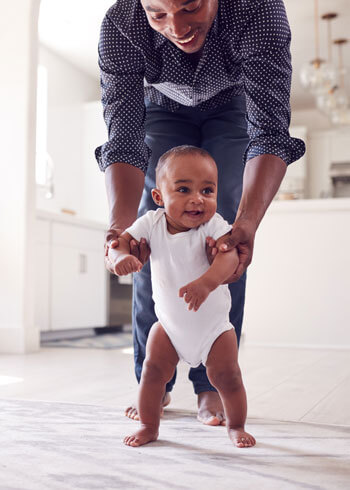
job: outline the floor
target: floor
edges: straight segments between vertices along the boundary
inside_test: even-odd
[[[247,449],[236,449],[227,437],[225,427],[210,427],[198,424],[194,421],[192,412],[171,409],[167,411],[162,422],[159,439],[151,444],[138,448],[126,447],[122,442],[123,437],[135,429],[135,422],[125,418],[121,410],[98,405],[20,400],[0,400],[1,421],[0,440],[1,465],[0,490],[113,490],[117,489],[144,490],[196,490],[211,489],[230,490],[234,489],[285,490],[307,489],[312,490],[348,490],[350,478],[350,428],[303,423],[268,421],[260,419],[249,419],[248,429],[257,437],[257,446]]]
[[[188,367],[180,363],[172,401],[162,420],[159,440],[142,448],[130,448],[123,445],[122,438],[136,429],[137,422],[124,418],[124,407],[135,399],[137,388],[133,372],[132,348],[106,349],[44,347],[40,352],[26,355],[0,355],[0,447],[1,459],[0,488],[6,490],[56,490],[97,489],[112,490],[120,488],[163,490],[169,488],[188,490],[208,488],[230,489],[236,486],[242,489],[281,490],[309,489],[316,490],[344,490],[350,487],[350,374],[349,351],[258,347],[243,345],[240,349],[240,362],[247,390],[249,406],[247,428],[257,439],[257,445],[250,449],[236,449],[228,440],[224,427],[209,427],[199,424],[195,419],[196,400],[187,377]]]
[[[267,420],[286,421],[297,421],[321,424],[330,424],[350,426],[350,354],[348,350],[332,350],[258,347],[247,346],[243,343],[240,349],[240,362],[248,397],[248,417]],[[114,407],[120,410],[135,399],[137,388],[133,373],[132,348],[111,350],[55,348],[42,348],[39,353],[24,355],[0,355],[0,398],[7,399],[38,400],[100,405],[106,407]],[[193,394],[191,383],[187,380],[188,367],[184,364],[180,364],[178,370],[178,379],[174,390],[170,407],[173,409],[196,410],[196,399]]]

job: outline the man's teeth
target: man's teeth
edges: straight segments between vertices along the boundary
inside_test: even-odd
[[[184,44],[189,42],[192,41],[195,36],[195,34],[193,35],[189,38],[185,40],[179,41],[177,41],[181,44]]]

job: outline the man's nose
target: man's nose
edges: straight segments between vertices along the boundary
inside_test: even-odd
[[[169,22],[168,27],[169,27],[169,31],[172,37],[176,39],[180,39],[185,38],[187,34],[191,31],[191,27],[185,23],[183,19],[174,16]]]

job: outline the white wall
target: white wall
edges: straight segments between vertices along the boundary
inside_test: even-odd
[[[34,325],[34,315],[33,306],[34,256],[35,182],[35,115],[36,93],[37,39],[37,23],[39,4],[38,0],[11,0],[1,9],[0,22],[0,107],[1,161],[2,169],[0,183],[0,228],[1,232],[0,249],[0,352],[24,352],[37,349],[39,345],[39,334]]]
[[[74,210],[80,217],[82,213],[81,204],[82,194],[81,177],[83,162],[81,146],[83,126],[83,107],[85,102],[99,99],[100,95],[99,80],[94,78],[78,69],[41,44],[39,52],[39,62],[48,68],[48,151],[54,162],[54,198],[49,200],[44,198],[44,193],[42,189],[37,190],[37,208],[59,213],[63,207]]]
[[[316,109],[309,109],[305,110],[292,110],[291,126],[305,126],[310,133],[315,130],[330,129],[331,125],[328,118],[322,113]]]

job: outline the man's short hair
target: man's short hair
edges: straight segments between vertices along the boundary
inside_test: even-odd
[[[205,158],[213,159],[209,152],[204,149],[191,145],[183,145],[177,146],[172,148],[163,154],[159,159],[156,168],[156,178],[159,178],[160,173],[171,157],[183,156],[191,154],[196,154],[200,155]]]

